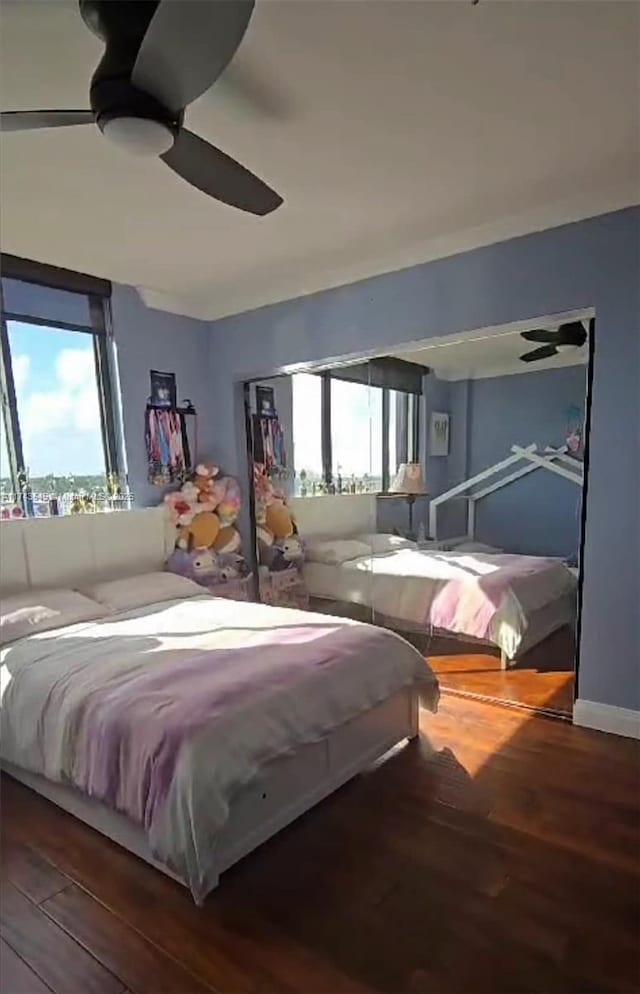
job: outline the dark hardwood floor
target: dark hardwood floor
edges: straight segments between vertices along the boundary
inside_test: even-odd
[[[2,860],[0,986],[3,994],[179,994],[208,991],[243,994],[361,994],[365,992],[551,994],[630,994],[639,990],[638,953],[640,898],[640,744],[521,711],[445,694],[438,715],[421,714],[422,737],[356,779],[223,876],[219,888],[199,910],[182,888],[9,778],[2,778]]]

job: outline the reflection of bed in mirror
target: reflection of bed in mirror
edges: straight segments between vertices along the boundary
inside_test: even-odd
[[[560,559],[505,554],[476,543],[453,540],[453,548],[418,548],[414,543],[396,536],[375,534],[376,505],[374,495],[295,499],[292,504],[306,548],[304,579],[313,607],[366,620],[404,632],[445,636],[498,649],[505,667],[555,631],[575,622],[577,578]]]

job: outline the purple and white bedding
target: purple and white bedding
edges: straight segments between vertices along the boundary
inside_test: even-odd
[[[419,684],[423,701],[435,709],[438,693],[437,680],[420,654],[404,640],[383,629],[311,613],[199,596],[151,605],[19,639],[2,649],[2,759],[19,767],[75,787],[144,827],[154,856],[185,880],[197,901],[207,893],[215,876],[215,840],[226,820],[232,795],[254,778],[263,764],[320,738],[404,687]]]
[[[429,629],[434,628],[494,643],[511,659],[515,657],[528,629],[531,617],[542,608],[566,598],[566,623],[571,622],[574,613],[572,599],[577,587],[576,578],[560,559],[502,554],[447,552],[409,548],[401,548],[389,552],[360,555],[331,565],[321,562],[306,562],[304,568],[306,586],[311,595],[362,604],[385,616]]]

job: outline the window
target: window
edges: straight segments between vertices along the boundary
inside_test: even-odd
[[[332,477],[338,491],[357,492],[361,483],[366,491],[379,491],[383,489],[382,472],[382,388],[331,378],[331,433]]]
[[[292,381],[294,491],[296,495],[313,495],[319,493],[384,492],[388,489],[401,462],[418,461],[419,453],[418,422],[419,396],[415,393],[367,383],[367,367],[349,368],[349,378],[330,372],[315,374],[293,374]]]
[[[389,410],[388,433],[388,467],[389,481],[392,481],[396,475],[400,461],[398,457],[397,435],[398,429],[398,407],[400,406],[402,399],[406,395],[394,390],[389,390]]]
[[[322,436],[322,377],[311,374],[294,374],[291,378],[292,382],[293,434],[293,465],[295,477],[294,492],[296,496],[316,493],[323,479]]]
[[[0,501],[3,505],[8,502],[8,494],[12,491],[11,473],[7,445],[7,439],[3,413],[0,408],[0,491],[2,495]]]
[[[97,508],[112,500],[114,489],[120,489],[117,481],[118,465],[109,373],[108,348],[102,300],[91,297],[86,302],[92,325],[86,326],[44,321],[41,317],[7,313],[2,323],[3,391],[3,415],[1,449],[2,504],[20,503],[27,514],[65,513],[78,507]],[[14,465],[10,466],[9,451],[15,453]]]

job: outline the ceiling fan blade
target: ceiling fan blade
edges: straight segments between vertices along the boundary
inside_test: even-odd
[[[132,72],[132,81],[135,86],[149,93],[172,112],[178,113],[210,87],[230,62],[244,35],[253,11],[255,0],[160,0],[141,44]]]
[[[283,199],[265,183],[236,161],[198,136],[183,128],[179,133],[174,146],[160,157],[168,166],[185,180],[208,195],[229,205],[257,215],[267,215],[283,203]]]
[[[90,124],[94,122],[94,116],[90,110],[30,110],[28,111],[9,111],[0,113],[0,130],[8,132],[65,127],[77,125]]]
[[[557,338],[557,332],[545,329],[532,329],[532,330],[521,332],[521,337],[528,341],[544,343],[548,343],[555,342]]]
[[[583,324],[580,320],[562,324],[558,329],[557,344],[562,345],[570,345],[578,347],[583,346],[587,338],[587,333]]]
[[[552,345],[545,345],[539,348],[520,356],[520,359],[525,362],[532,362],[553,356],[557,354],[557,349]]]

